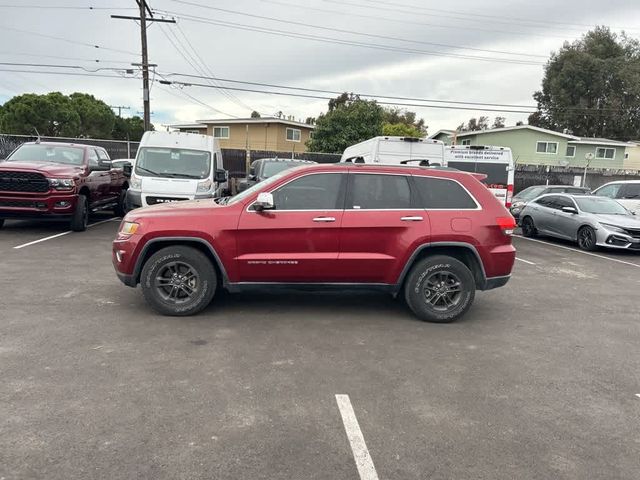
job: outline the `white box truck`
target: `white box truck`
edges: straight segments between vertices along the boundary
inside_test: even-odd
[[[202,198],[213,198],[217,193],[226,189],[227,173],[223,166],[222,154],[216,139],[211,136],[179,132],[144,132],[133,164],[125,169],[125,174],[130,176],[129,187],[127,194],[127,210],[163,203]]]

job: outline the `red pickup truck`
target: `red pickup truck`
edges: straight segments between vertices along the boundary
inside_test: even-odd
[[[124,201],[128,184],[121,169],[113,169],[109,156],[103,148],[89,145],[62,143],[29,142],[23,144],[11,153],[5,161],[0,162],[0,228],[6,219],[21,219],[32,218],[49,219],[60,218],[69,220],[71,229],[75,231],[86,230],[90,213],[94,211],[112,209],[118,217],[124,214]]]

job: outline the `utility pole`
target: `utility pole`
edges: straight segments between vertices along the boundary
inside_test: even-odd
[[[150,130],[150,117],[151,113],[150,108],[149,79],[149,70],[147,40],[147,22],[176,23],[175,19],[158,19],[153,17],[153,13],[148,4],[147,0],[135,0],[139,8],[139,17],[126,16],[120,15],[111,15],[111,18],[120,19],[135,20],[140,22],[141,44],[141,49],[142,61],[141,66],[143,77],[143,107],[144,131]],[[149,16],[147,19],[147,12]]]
[[[115,109],[113,110],[117,109],[118,111],[118,117],[121,117],[121,112],[124,108],[124,110],[128,110],[131,108],[128,106],[111,106],[110,104],[110,108]]]

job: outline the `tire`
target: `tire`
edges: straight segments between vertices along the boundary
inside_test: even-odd
[[[155,253],[147,260],[142,269],[141,280],[142,293],[145,299],[155,311],[161,314],[171,316],[186,316],[195,314],[207,307],[215,295],[217,284],[217,277],[215,269],[208,257],[194,248],[183,246],[173,246],[164,248]],[[182,278],[190,275],[188,279]]]
[[[4,219],[0,219],[0,230],[4,225],[5,220]]]
[[[114,209],[114,214],[118,217],[123,217],[125,216],[127,212],[126,203],[126,198],[127,190],[123,188],[119,196],[118,202],[115,208]]]
[[[538,233],[533,220],[530,216],[527,216],[522,219],[521,223],[521,227],[522,231],[524,237],[531,238],[536,237]]]
[[[587,251],[593,251],[597,250],[596,237],[596,232],[592,227],[588,226],[583,226],[578,230],[577,237],[577,242],[580,249]]]
[[[89,217],[89,205],[88,200],[86,196],[80,193],[77,200],[76,207],[71,219],[70,226],[71,230],[77,232],[84,231],[87,229]]]
[[[472,304],[475,296],[476,285],[473,274],[465,264],[454,258],[442,255],[437,255],[418,261],[412,268],[406,279],[404,287],[405,300],[413,312],[420,320],[437,323],[450,323],[464,315]],[[454,285],[458,286],[456,290],[451,290]]]

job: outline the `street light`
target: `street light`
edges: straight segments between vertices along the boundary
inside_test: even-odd
[[[586,185],[586,180],[587,170],[590,165],[591,162],[594,158],[594,154],[590,152],[589,152],[585,154],[585,158],[587,162],[584,169],[582,185],[584,188]]]

